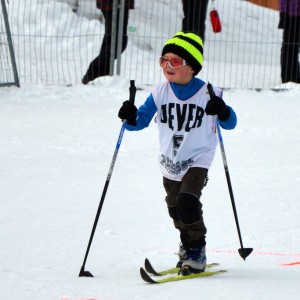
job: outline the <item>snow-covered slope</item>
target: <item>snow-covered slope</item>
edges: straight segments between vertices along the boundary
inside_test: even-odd
[[[125,132],[86,266],[95,278],[79,278],[78,274],[82,264],[94,220],[121,126],[117,113],[122,102],[128,98],[129,80],[123,77],[101,78],[94,86],[74,85],[70,87],[33,85],[0,89],[0,138],[1,173],[0,190],[1,198],[0,221],[0,294],[2,299],[29,300],[121,300],[143,299],[160,300],[186,299],[251,300],[257,299],[294,300],[299,299],[300,253],[300,205],[299,156],[300,144],[299,129],[300,89],[298,85],[285,92],[236,90],[225,91],[224,98],[236,111],[239,123],[234,131],[222,131],[244,245],[255,250],[244,262],[236,251],[240,248],[221,157],[219,149],[209,175],[210,179],[203,193],[204,215],[207,227],[207,254],[209,262],[218,262],[229,272],[215,277],[155,286],[146,285],[139,276],[139,268],[147,256],[159,270],[176,264],[179,238],[168,215],[157,159],[158,139],[156,126],[153,122],[142,132]],[[152,88],[142,85],[136,96],[137,107],[144,102]]]

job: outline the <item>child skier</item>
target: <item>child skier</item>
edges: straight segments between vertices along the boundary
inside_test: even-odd
[[[201,70],[203,62],[203,42],[199,36],[191,32],[178,32],[175,36],[168,40],[163,48],[159,63],[167,81],[154,86],[152,92],[142,106],[137,109],[130,101],[125,101],[119,111],[118,117],[126,121],[126,129],[132,131],[141,130],[148,126],[153,117],[157,113],[155,120],[158,126],[160,147],[159,158],[159,163],[163,178],[163,183],[166,193],[166,202],[170,216],[173,220],[175,227],[179,230],[181,242],[179,250],[179,261],[177,265],[181,270],[181,275],[186,275],[205,271],[206,266],[205,237],[207,231],[203,219],[202,205],[200,201],[201,192],[206,183],[208,170],[213,160],[217,144],[216,124],[217,120],[223,129],[231,129],[235,128],[237,121],[236,115],[232,108],[225,104],[222,98],[222,90],[216,87],[213,88],[216,95],[211,99],[207,90],[207,84],[200,79],[195,77]]]

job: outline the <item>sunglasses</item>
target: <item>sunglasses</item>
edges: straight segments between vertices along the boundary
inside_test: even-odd
[[[186,61],[184,59],[178,58],[169,58],[163,56],[159,57],[159,61],[160,67],[165,68],[168,63],[169,67],[174,68],[172,69],[178,68],[183,66],[188,65]]]

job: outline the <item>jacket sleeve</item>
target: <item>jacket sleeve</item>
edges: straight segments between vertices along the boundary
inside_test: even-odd
[[[137,117],[136,121],[137,125],[136,126],[132,126],[127,124],[125,126],[126,129],[130,131],[136,131],[141,130],[149,126],[150,123],[153,117],[157,111],[157,108],[154,101],[152,94],[150,94],[150,95],[142,106],[140,106],[137,112]]]
[[[225,121],[218,120],[218,121],[220,125],[223,129],[230,130],[235,128],[237,124],[237,118],[236,114],[233,109],[229,106],[227,105],[230,111],[230,115],[228,119]]]

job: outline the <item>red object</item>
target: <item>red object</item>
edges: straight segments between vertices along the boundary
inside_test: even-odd
[[[210,16],[212,27],[214,32],[217,33],[221,32],[221,22],[219,16],[219,15],[216,9],[213,9],[212,11],[211,9]]]

